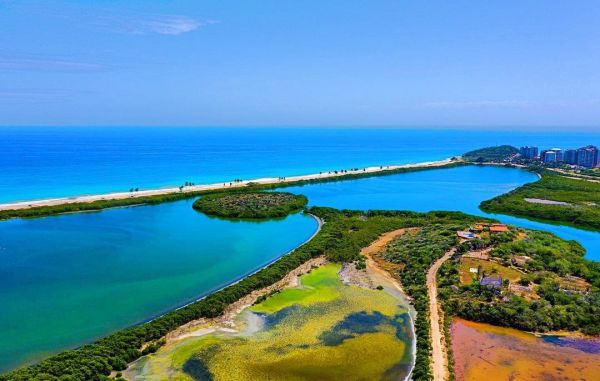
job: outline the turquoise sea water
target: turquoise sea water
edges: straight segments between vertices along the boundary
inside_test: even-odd
[[[296,214],[283,220],[263,222],[231,222],[207,217],[192,210],[190,200],[151,206],[142,206],[27,220],[11,220],[0,223],[0,361],[0,370],[4,370],[60,350],[73,347],[170,310],[217,289],[272,261],[309,238],[316,231],[317,223],[312,217]]]
[[[565,239],[578,241],[587,249],[586,257],[600,262],[600,233],[558,225],[553,225],[505,215],[488,214],[480,210],[478,206],[483,201],[507,192],[525,183],[536,181],[537,176],[529,172],[518,169],[486,166],[466,166],[448,169],[440,169],[330,183],[314,184],[301,187],[286,188],[286,191],[307,195],[310,205],[329,206],[340,209],[356,209],[360,210],[381,209],[412,210],[422,212],[437,210],[461,211],[470,214],[496,218],[506,223],[527,228],[549,231]]]
[[[502,144],[578,147],[590,144],[600,144],[600,133],[567,133],[466,130],[398,129],[335,129],[299,128],[295,129],[255,128],[116,128],[0,128],[0,202],[124,191],[136,186],[142,189],[179,185],[187,181],[207,183],[271,176],[289,176],[336,169],[378,165],[410,163],[443,159],[483,146]]]

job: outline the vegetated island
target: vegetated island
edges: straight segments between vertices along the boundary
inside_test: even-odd
[[[193,208],[210,216],[239,219],[263,219],[284,217],[292,213],[302,210],[306,205],[308,201],[306,196],[283,192],[244,192],[240,193],[221,193],[206,195],[201,197],[193,203]]]

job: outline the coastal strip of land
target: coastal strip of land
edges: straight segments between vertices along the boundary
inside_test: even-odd
[[[63,205],[92,203],[101,201],[146,199],[150,197],[186,194],[194,194],[205,191],[214,191],[239,188],[254,185],[264,186],[273,185],[285,185],[310,181],[316,181],[348,177],[384,174],[400,170],[421,169],[443,167],[461,161],[454,159],[444,159],[444,160],[400,165],[378,166],[345,170],[333,170],[314,174],[286,177],[274,177],[245,180],[239,180],[231,182],[223,182],[208,184],[135,191],[68,197],[16,202],[0,204],[0,211],[19,210]]]

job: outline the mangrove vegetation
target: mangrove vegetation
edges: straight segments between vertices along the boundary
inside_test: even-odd
[[[219,193],[202,196],[194,202],[193,208],[210,216],[241,219],[260,219],[284,217],[292,213],[302,210],[306,206],[308,199],[304,196],[281,192],[244,192],[242,193]]]
[[[468,162],[483,163],[500,163],[505,161],[509,159],[519,153],[519,150],[515,147],[508,145],[500,145],[502,146],[487,147],[470,151],[466,153],[462,156],[464,160]]]
[[[567,224],[585,229],[600,230],[600,183],[581,179],[569,178],[548,170],[541,170],[541,180],[533,183],[526,184],[512,191],[481,203],[480,208],[486,212],[501,213],[559,223]]]

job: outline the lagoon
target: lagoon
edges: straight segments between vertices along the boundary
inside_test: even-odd
[[[0,371],[33,361],[67,348],[72,348],[131,325],[141,322],[196,299],[238,279],[276,259],[308,239],[317,230],[317,222],[311,217],[296,213],[284,219],[264,222],[234,222],[206,217],[192,209],[192,200],[149,206],[142,206],[107,210],[100,212],[72,214],[36,219],[18,219],[0,222],[0,328]]]
[[[459,319],[455,319],[451,325],[452,345],[454,356],[456,381],[504,380],[555,380],[574,381],[597,380],[600,369],[600,341],[596,339],[548,336],[541,338],[522,331]]]
[[[485,213],[478,208],[481,202],[510,191],[525,183],[537,181],[537,175],[521,169],[490,166],[477,166],[473,165],[446,169],[437,169],[353,180],[306,185],[286,188],[286,191],[303,194],[309,198],[309,205],[328,206],[340,209],[372,210],[376,209],[405,210],[424,212],[435,210],[449,210],[498,219],[503,222],[525,228],[549,231],[564,239],[579,241],[586,249],[586,258],[600,262],[600,233],[559,225],[548,224],[510,216]]]

